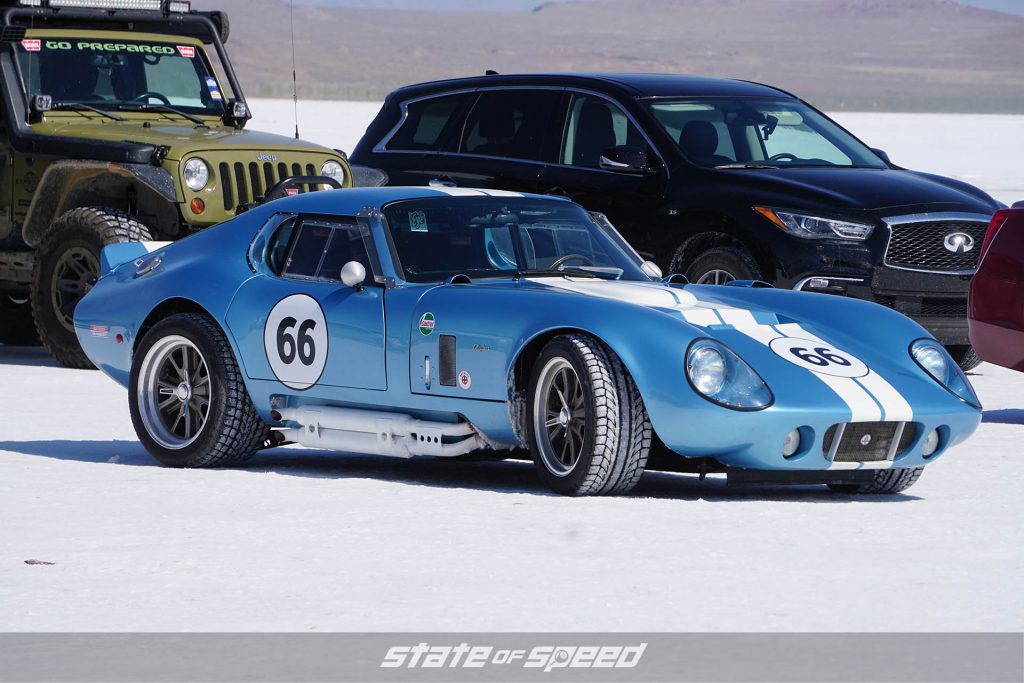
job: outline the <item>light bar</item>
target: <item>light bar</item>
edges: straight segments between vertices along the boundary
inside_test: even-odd
[[[188,13],[191,9],[190,0],[19,0],[18,5],[25,7],[71,8],[88,9],[125,10],[162,11],[177,13]]]

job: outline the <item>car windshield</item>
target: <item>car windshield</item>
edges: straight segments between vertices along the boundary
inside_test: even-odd
[[[826,117],[799,101],[758,98],[706,98],[702,99],[655,99],[646,103],[651,112],[672,139],[676,141],[685,157],[699,166],[735,168],[800,167],[887,168],[886,164],[867,147]]]
[[[175,110],[189,114],[220,116],[224,112],[223,95],[217,80],[211,73],[199,47],[152,41],[48,37],[26,38],[17,45],[18,61],[23,82],[29,99],[39,94],[50,95],[54,108],[87,111],[126,111],[151,109],[173,115]]]
[[[459,273],[475,279],[506,277],[555,276],[561,275],[613,279],[648,280],[641,270],[636,257],[620,246],[620,238],[610,232],[611,228],[600,226],[578,205],[561,201],[496,197],[458,198],[439,197],[394,202],[383,209],[400,270],[408,282],[439,282]]]

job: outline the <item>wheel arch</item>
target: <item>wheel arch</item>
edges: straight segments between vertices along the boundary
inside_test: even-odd
[[[173,315],[187,313],[192,313],[202,315],[208,318],[223,331],[229,342],[233,344],[232,338],[228,331],[211,312],[194,300],[183,297],[173,297],[163,301],[151,310],[137,328],[132,349],[134,355],[137,351],[142,340],[151,328],[163,320]]]
[[[681,213],[678,217],[679,223],[684,226],[682,241],[672,247],[668,272],[683,272],[679,269],[673,270],[673,266],[681,266],[682,271],[701,254],[713,248],[725,246],[735,246],[744,248],[751,254],[761,270],[762,276],[772,282],[778,269],[774,259],[762,240],[757,238],[755,232],[734,218],[722,212],[701,210]]]

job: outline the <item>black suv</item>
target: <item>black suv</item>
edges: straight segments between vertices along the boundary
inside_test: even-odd
[[[904,312],[930,330],[966,368],[977,364],[966,333],[967,286],[991,215],[1000,205],[981,190],[953,179],[901,169],[799,98],[774,87],[732,80],[668,75],[614,74],[493,75],[403,87],[391,94],[352,155],[353,163],[383,169],[394,185],[448,184],[567,195],[593,211],[604,213],[644,256],[701,284],[760,278],[779,287],[857,296]]]

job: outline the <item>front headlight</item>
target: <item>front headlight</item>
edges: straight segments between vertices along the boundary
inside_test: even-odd
[[[209,181],[210,175],[210,170],[207,164],[203,160],[196,158],[192,158],[185,162],[183,169],[184,182],[188,188],[194,191],[202,190],[206,186]]]
[[[767,385],[753,369],[723,344],[710,339],[699,339],[691,344],[686,355],[686,372],[691,386],[703,397],[722,406],[738,410],[759,410],[770,406],[774,399]]]
[[[337,161],[329,160],[322,165],[320,172],[322,176],[329,177],[337,181],[338,183],[343,185],[345,181],[345,171],[343,166],[339,163]]]
[[[910,354],[917,364],[946,389],[965,402],[974,407],[980,409],[981,405],[977,396],[965,374],[939,343],[932,339],[921,339],[912,343],[910,347]]]
[[[844,239],[861,241],[867,239],[874,230],[874,225],[803,214],[757,206],[753,210],[766,218],[781,229],[799,237],[811,239],[834,238],[838,237]]]

